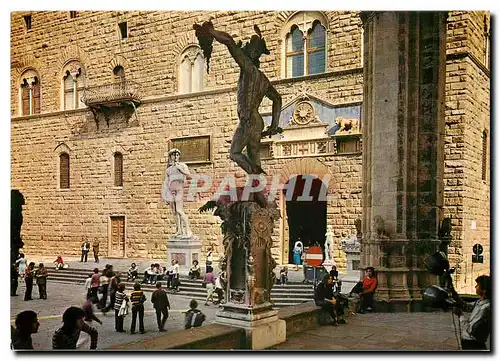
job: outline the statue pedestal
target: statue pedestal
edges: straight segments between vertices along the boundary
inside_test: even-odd
[[[361,278],[362,281],[363,273],[360,269],[360,263],[361,245],[357,236],[352,236],[341,241],[341,245],[343,250],[347,256],[347,273],[342,279],[342,293],[348,293]]]
[[[226,285],[225,302],[220,308],[216,315],[216,322],[223,324],[244,328],[247,335],[247,348],[254,349],[263,349],[284,342],[286,338],[286,322],[278,319],[278,311],[273,309],[270,300],[270,293],[275,281],[274,269],[277,265],[271,254],[272,236],[275,220],[279,219],[279,211],[275,208],[262,208],[253,202],[236,202],[230,206],[229,217],[223,223],[225,252],[221,267],[226,273],[227,284]]]
[[[327,259],[329,260],[325,260],[322,264],[322,266],[323,266],[327,269],[328,273],[330,271],[332,266],[336,264],[331,260]]]
[[[193,235],[190,238],[172,237],[168,240],[167,245],[167,267],[171,265],[172,260],[174,259],[178,260],[179,268],[180,272],[184,273],[189,271],[193,261],[196,260],[200,263],[201,257],[201,250],[202,244],[200,239],[197,236]]]

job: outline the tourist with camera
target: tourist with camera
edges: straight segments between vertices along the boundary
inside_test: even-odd
[[[491,281],[490,276],[483,275],[476,278],[476,293],[480,296],[479,300],[472,302],[464,302],[452,287],[452,297],[459,306],[454,308],[453,312],[459,316],[461,332],[461,348],[464,350],[487,350],[486,342],[491,332]],[[471,312],[467,317],[464,312]]]

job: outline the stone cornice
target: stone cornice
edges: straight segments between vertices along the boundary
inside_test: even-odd
[[[62,110],[43,113],[30,115],[22,116],[12,116],[11,119],[13,121],[17,121],[34,119],[47,117],[59,115],[67,115],[81,112],[83,113],[90,109],[86,107],[84,108],[75,109],[69,110]]]
[[[340,77],[355,74],[363,74],[363,67],[357,67],[355,68],[339,71],[335,71],[299,77],[280,79],[272,80],[270,84],[277,85],[281,85],[297,83],[314,80],[328,78]],[[186,99],[219,94],[231,92],[235,92],[237,88],[236,86],[231,86],[194,93],[169,95],[145,98],[141,100],[141,104],[159,103],[165,101],[172,101],[182,99]],[[27,119],[31,119],[62,114],[69,114],[87,110],[87,108],[81,108],[83,109],[60,111],[56,111],[27,116],[14,116],[10,119],[17,121]]]

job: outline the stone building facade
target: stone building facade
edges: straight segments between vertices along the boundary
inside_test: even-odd
[[[345,266],[345,255],[340,246],[341,240],[356,233],[355,221],[361,218],[362,158],[359,132],[341,135],[336,119],[357,120],[362,133],[361,105],[363,101],[363,33],[359,13],[335,11],[317,12],[157,12],[13,12],[11,16],[11,185],[22,192],[26,200],[22,232],[26,254],[79,254],[83,236],[100,238],[102,253],[110,257],[147,258],[165,258],[168,238],[175,230],[169,207],[160,197],[169,148],[177,144],[206,147],[205,159],[195,158],[188,163],[192,174],[209,174],[216,185],[184,205],[194,232],[203,242],[202,255],[210,244],[220,253],[221,232],[216,217],[196,212],[212,195],[224,176],[235,174],[241,179],[242,174],[228,157],[229,143],[238,122],[236,107],[236,87],[239,69],[223,45],[214,42],[209,74],[191,26],[211,18],[216,28],[227,32],[244,43],[254,34],[253,25],[258,24],[271,55],[261,57],[261,68],[283,97],[283,111],[279,122],[284,129],[283,136],[264,141],[262,152],[264,170],[285,184],[297,175],[314,174],[321,180],[327,174],[329,201],[313,206],[320,234],[326,232],[326,224],[332,225],[335,235],[334,260],[342,270]],[[461,288],[470,287],[475,275],[489,271],[490,194],[489,189],[489,103],[489,14],[484,12],[449,12],[447,38],[444,203],[443,215],[452,217],[453,239],[449,249],[453,266],[458,264],[457,280]],[[273,253],[279,265],[289,263],[291,247],[298,233],[291,219],[309,210],[286,202],[282,196],[277,199],[283,216],[275,228]],[[472,265],[470,261],[473,243],[483,244],[485,263]],[[101,95],[116,96],[117,88],[128,99],[114,107],[97,99]],[[270,120],[271,103],[265,99],[260,110],[266,123]],[[82,97],[98,105],[91,108],[85,106]],[[322,243],[321,235],[306,241]],[[121,184],[116,178],[117,168],[123,178]],[[305,40],[297,51],[301,36]]]

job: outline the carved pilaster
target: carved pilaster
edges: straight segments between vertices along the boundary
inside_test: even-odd
[[[438,248],[438,228],[443,199],[443,140],[445,53],[445,25],[443,13],[433,12],[362,12],[361,17],[364,28],[364,105],[363,142],[363,216],[362,265],[377,267],[379,283],[376,298],[390,300],[419,299],[421,290],[429,280],[421,265],[424,257]]]

